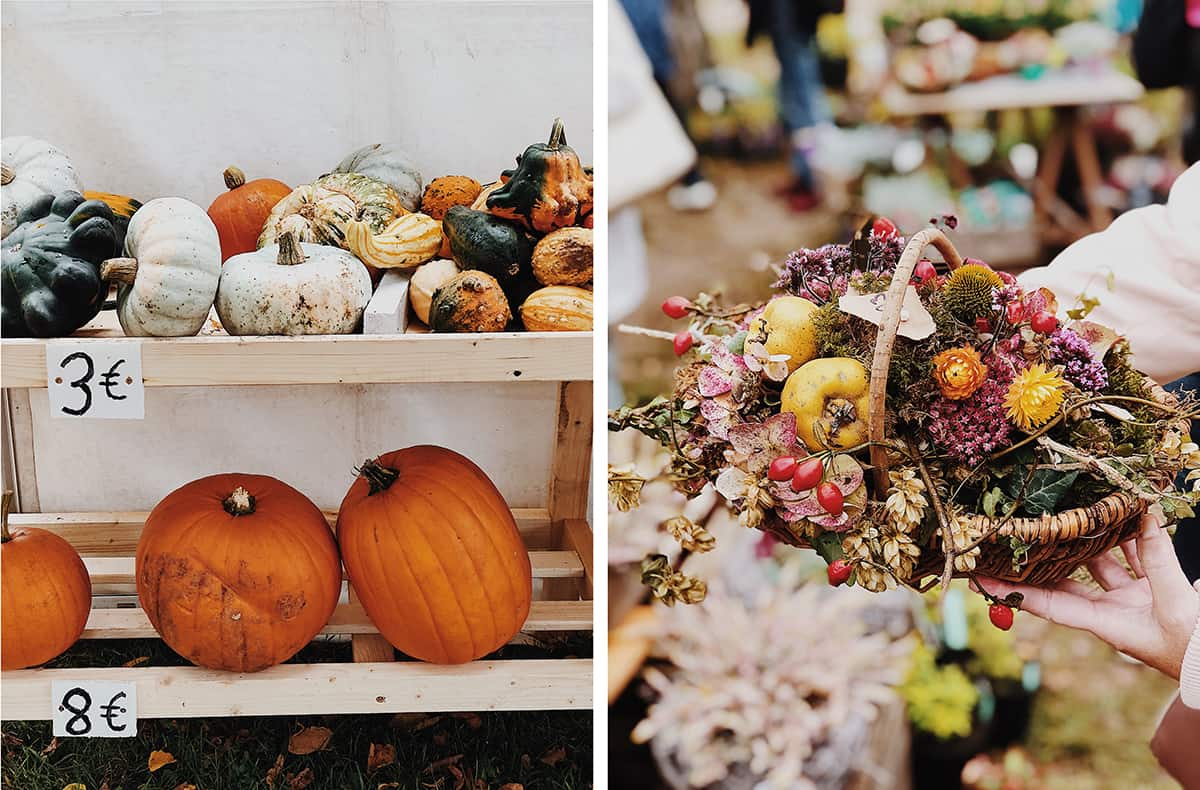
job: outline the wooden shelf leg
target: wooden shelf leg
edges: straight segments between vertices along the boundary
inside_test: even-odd
[[[591,380],[560,383],[555,443],[549,489],[548,508],[552,524],[551,548],[571,548],[566,533],[566,520],[586,520],[590,482],[593,419],[592,412],[592,399],[593,389]],[[578,600],[581,595],[579,579],[545,579],[543,583],[543,596],[549,600]]]
[[[352,647],[352,658],[355,663],[390,662],[395,660],[395,650],[391,644],[379,634],[356,634],[351,637]],[[357,603],[357,597],[352,586],[348,586],[350,603]]]

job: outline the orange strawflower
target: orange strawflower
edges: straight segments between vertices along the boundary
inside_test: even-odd
[[[987,369],[976,350],[968,345],[943,351],[933,358],[935,379],[944,397],[953,400],[964,400],[976,392],[986,379]]]

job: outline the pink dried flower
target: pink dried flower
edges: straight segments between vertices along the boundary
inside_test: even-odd
[[[971,466],[977,465],[993,452],[1009,445],[1013,426],[1005,417],[1004,398],[1007,387],[996,378],[989,378],[976,393],[966,400],[955,401],[939,397],[930,406],[929,432],[934,442],[956,459]]]
[[[1063,366],[1063,376],[1082,390],[1090,392],[1102,391],[1108,384],[1107,372],[1102,362],[1092,358],[1089,342],[1071,329],[1061,328],[1050,336],[1048,345],[1050,363]]]

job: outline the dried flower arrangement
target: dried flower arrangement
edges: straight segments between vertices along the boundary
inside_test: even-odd
[[[759,529],[787,544],[814,548],[828,561],[830,583],[853,582],[876,592],[899,584],[923,591],[953,578],[986,575],[1047,585],[1065,577],[1086,560],[1128,538],[1142,512],[1154,507],[1173,520],[1191,514],[1200,496],[1200,452],[1187,436],[1188,421],[1200,415],[1195,399],[1173,400],[1132,366],[1129,344],[1110,329],[1085,319],[1098,300],[1084,293],[1060,325],[1057,296],[1044,289],[1026,292],[1012,276],[960,256],[938,226],[954,227],[947,217],[906,241],[885,218],[866,223],[849,243],[793,252],[779,272],[778,295],[767,303],[720,307],[712,296],[667,299],[663,312],[690,325],[672,338],[680,359],[673,395],[610,412],[610,430],[634,428],[659,441],[671,454],[670,480],[689,496],[712,484],[747,527]],[[685,579],[660,555],[646,558],[643,575],[659,598],[692,602],[703,597],[701,581]],[[637,502],[629,480],[611,478],[610,493],[628,508]],[[996,601],[993,622],[1006,628],[1019,598]],[[943,270],[919,256],[930,243],[943,254]],[[1189,468],[1187,491],[1174,487],[1175,476]]]
[[[895,687],[902,681],[911,640],[893,641],[883,633],[868,634],[857,611],[863,599],[828,595],[819,587],[768,586],[748,605],[740,598],[717,590],[701,606],[680,608],[663,618],[657,651],[673,665],[665,670],[649,668],[644,675],[657,697],[631,735],[637,743],[654,740],[655,753],[677,761],[690,787],[737,786],[736,771],[747,770],[753,779],[744,786],[771,788],[840,787],[861,752],[868,724],[875,716],[877,707],[895,698]]]

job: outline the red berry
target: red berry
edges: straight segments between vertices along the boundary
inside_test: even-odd
[[[1024,320],[1026,312],[1025,306],[1020,302],[1011,302],[1006,305],[1006,316],[1008,323],[1015,325],[1019,324]]]
[[[681,356],[691,349],[695,342],[693,337],[689,331],[682,331],[674,336],[673,341],[674,352],[677,356]]]
[[[1056,330],[1059,324],[1058,320],[1051,312],[1042,310],[1033,316],[1030,323],[1034,331],[1040,334],[1048,335]]]
[[[937,276],[936,270],[933,263],[925,259],[921,259],[917,264],[914,270],[914,278],[922,284],[926,283]]]
[[[1014,620],[1014,613],[1013,609],[1005,605],[997,603],[993,604],[989,607],[989,617],[993,625],[1003,631],[1007,631],[1012,627]]]
[[[875,219],[872,226],[872,231],[874,235],[883,238],[889,238],[898,235],[898,228],[890,219],[880,216]]]
[[[990,320],[986,318],[980,317],[975,320],[975,329],[978,333],[983,334],[991,332],[992,328]]]
[[[834,559],[828,566],[827,572],[830,585],[834,586],[838,586],[846,582],[849,578],[853,571],[852,565],[843,559]]]
[[[768,472],[768,476],[770,480],[779,482],[786,481],[792,478],[795,472],[797,465],[796,459],[792,456],[781,456],[773,461],[770,466]]]
[[[835,516],[842,514],[844,507],[844,498],[842,492],[836,485],[831,482],[824,482],[819,485],[817,489],[817,499],[820,504],[830,515]]]
[[[688,313],[691,306],[691,301],[681,296],[670,296],[663,302],[661,307],[664,314],[673,319],[679,319],[685,317]]]
[[[824,473],[824,468],[821,459],[816,457],[811,457],[797,464],[793,475],[791,486],[793,490],[798,492],[812,489],[820,483]]]

